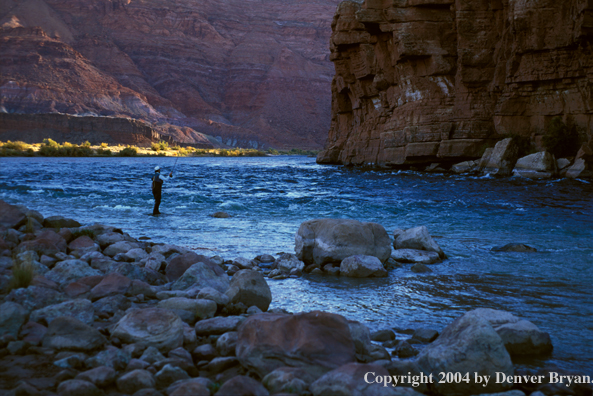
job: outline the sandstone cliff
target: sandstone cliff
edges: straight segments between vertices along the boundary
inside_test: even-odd
[[[88,0],[0,0],[0,47],[0,104],[9,112],[40,113],[58,112],[81,115],[88,113],[104,116],[125,116],[156,123],[166,123],[185,127],[218,137],[224,144],[254,147],[288,147],[321,148],[326,137],[330,118],[330,86],[333,73],[327,45],[331,32],[330,22],[339,0],[297,0],[289,2],[278,0]]]
[[[189,128],[181,128],[168,125],[166,128],[176,128],[176,131],[163,130],[163,126],[155,126],[143,121],[125,118],[86,116],[72,116],[64,114],[12,114],[0,113],[0,141],[18,140],[36,144],[46,138],[50,138],[59,142],[68,142],[78,144],[88,141],[95,145],[103,143],[116,144],[124,144],[140,146],[149,146],[153,142],[162,140],[174,144],[185,143],[198,148],[212,148],[217,144],[212,142],[205,136],[192,131],[191,139],[172,139],[172,135],[187,136]]]
[[[589,0],[535,0],[366,0],[361,4],[350,1],[341,2],[332,23],[331,56],[336,72],[332,85],[332,121],[326,148],[318,157],[318,162],[361,165],[398,166],[435,162],[450,162],[476,158],[503,137],[514,134],[530,137],[536,146],[541,146],[541,136],[553,118],[559,116],[579,133],[580,140],[592,142],[593,134],[593,2]]]

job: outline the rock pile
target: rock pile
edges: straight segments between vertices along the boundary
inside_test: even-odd
[[[316,396],[333,394],[354,395],[419,395],[423,393],[438,393],[444,395],[497,392],[508,388],[500,384],[478,389],[464,383],[453,386],[425,385],[415,388],[385,388],[364,381],[364,374],[371,371],[380,376],[480,369],[482,373],[502,372],[513,375],[512,357],[548,353],[552,350],[551,337],[531,323],[507,312],[484,309],[474,310],[457,319],[439,335],[435,330],[419,329],[408,339],[398,339],[391,329],[371,333],[364,324],[348,320],[340,315],[318,311],[292,314],[278,310],[268,310],[273,297],[262,273],[266,271],[302,271],[304,264],[295,255],[259,256],[254,260],[238,259],[226,262],[219,257],[203,258],[178,246],[141,242],[113,227],[98,225],[31,229],[26,223],[36,213],[0,201],[1,243],[0,267],[2,283],[0,310],[0,388],[8,395],[130,395],[141,396],[306,394]],[[341,260],[340,272],[365,273],[369,267],[385,271],[377,256],[353,255]],[[53,279],[37,273],[31,284],[15,275],[30,263],[36,263],[33,269],[44,266]],[[442,253],[431,239],[419,239],[422,245],[412,244],[407,236],[418,232],[402,231],[396,241],[406,246],[432,248],[436,254]],[[572,387],[575,394],[591,390]],[[548,389],[544,383],[540,390],[549,395]],[[93,248],[83,253],[80,246]],[[64,218],[64,224],[75,224]]]

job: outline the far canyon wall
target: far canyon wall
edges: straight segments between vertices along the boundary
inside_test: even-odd
[[[217,137],[226,145],[262,148],[321,148],[327,136],[330,118],[330,86],[333,73],[328,46],[331,30],[330,23],[339,0],[130,0],[0,0],[0,104],[8,113],[57,113],[125,117],[147,121],[185,143],[199,142],[201,134],[179,133],[183,127]]]
[[[318,157],[318,162],[357,165],[368,164],[391,167],[434,162],[451,162],[480,157],[484,151],[505,136],[518,135],[530,137],[536,146],[541,146],[541,138],[552,119],[558,116],[579,133],[580,140],[590,147],[593,131],[593,0],[367,0],[360,4],[349,0],[341,3],[332,23],[331,56],[336,72],[332,85],[332,121],[326,148]]]

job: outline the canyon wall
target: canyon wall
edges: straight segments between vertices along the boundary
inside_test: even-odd
[[[74,116],[63,114],[14,114],[0,113],[0,141],[23,141],[29,143],[37,143],[48,137],[60,143],[67,142],[77,144],[81,144],[87,141],[95,145],[103,143],[114,144],[122,144],[140,146],[150,146],[152,142],[165,141],[175,145],[180,142],[149,123],[135,119],[108,117],[84,116]],[[215,147],[204,135],[195,137],[189,145],[199,148],[211,148]],[[183,134],[183,128],[176,132]]]
[[[559,117],[578,133],[584,149],[592,151],[593,133],[593,0],[367,0],[361,3],[346,1],[340,4],[332,22],[331,56],[336,72],[332,82],[332,120],[326,148],[318,155],[318,162],[325,163],[394,167],[437,162],[449,163],[476,158],[503,137],[515,135],[529,137],[537,148],[541,147],[542,136],[553,118]]]
[[[333,75],[328,46],[331,20],[339,0],[157,0],[0,0],[0,105],[9,113],[59,113],[137,118],[154,124],[165,124],[187,128],[217,137],[221,143],[233,146],[291,148],[322,148],[330,123],[331,79]],[[178,135],[174,138],[191,140],[190,134]]]

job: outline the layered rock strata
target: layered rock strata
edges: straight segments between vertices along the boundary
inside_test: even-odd
[[[531,138],[536,147],[541,147],[541,137],[554,117],[561,116],[565,123],[578,132],[581,141],[589,141],[593,135],[593,4],[588,0],[540,1],[394,0],[366,0],[361,4],[350,1],[341,2],[332,23],[331,56],[336,72],[332,85],[332,121],[326,148],[317,158],[320,163],[391,166],[476,159],[499,140],[509,135],[521,135]]]

